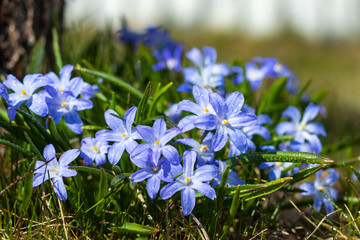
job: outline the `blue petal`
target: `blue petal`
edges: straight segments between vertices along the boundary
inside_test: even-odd
[[[47,115],[48,113],[48,108],[46,104],[45,99],[41,97],[37,94],[34,94],[32,97],[31,102],[28,102],[28,105],[29,109],[39,116],[43,117]]]
[[[190,214],[194,208],[195,206],[195,202],[196,198],[195,197],[195,190],[189,187],[185,187],[181,192],[181,203],[183,211],[183,214],[186,216]]]
[[[318,114],[320,110],[320,108],[319,106],[312,103],[311,103],[306,107],[302,121],[302,123],[306,124],[307,123],[310,121],[312,121]]]
[[[320,212],[323,201],[323,199],[326,197],[322,194],[324,193],[318,192],[315,195],[314,199],[314,203],[313,205],[315,209],[319,212]]]
[[[147,143],[143,143],[141,144],[140,144],[131,152],[130,159],[134,164],[140,168],[143,168],[147,166],[147,164],[146,164],[149,159],[150,155],[150,148],[148,144]]]
[[[312,123],[306,124],[304,130],[305,130],[313,134],[322,135],[322,136],[326,136],[326,132],[322,125],[323,124],[313,122]]]
[[[95,158],[96,166],[98,166],[106,163],[106,155],[104,154],[98,154]]]
[[[200,143],[199,143],[195,140],[191,138],[183,138],[185,139],[180,139],[176,140],[176,143],[180,143],[185,145],[190,146],[194,148],[198,148],[200,147]]]
[[[46,145],[43,151],[43,155],[46,160],[49,161],[55,159],[56,159],[56,152],[54,146],[51,144],[47,145]]]
[[[53,185],[56,193],[60,200],[66,200],[67,198],[67,193],[66,188],[64,184],[63,179],[60,177],[58,177],[53,179]]]
[[[220,151],[225,145],[228,139],[227,128],[223,126],[219,126],[213,138],[212,144],[212,148],[214,152]]]
[[[269,170],[269,180],[273,181],[280,178],[281,176],[281,171],[282,170],[273,168]]]
[[[32,187],[36,187],[38,186],[45,181],[48,180],[48,176],[47,172],[46,174],[37,173],[39,174],[35,174],[33,178],[33,180]]]
[[[203,47],[204,59],[204,63],[205,67],[207,65],[215,64],[216,62],[217,54],[215,49],[211,47],[205,46],[206,47]]]
[[[204,165],[200,167],[195,171],[193,176],[192,179],[196,179],[198,181],[202,182],[209,181],[213,178],[218,175],[218,168],[214,165]]]
[[[136,182],[140,182],[153,176],[154,176],[154,171],[152,169],[148,168],[144,168],[138,171],[137,171],[130,176],[131,181]]]
[[[281,136],[285,134],[292,135],[293,137],[296,133],[296,129],[295,126],[293,122],[280,122],[276,127],[276,131],[277,135]]]
[[[59,161],[60,166],[64,167],[67,166],[73,161],[80,155],[80,150],[78,149],[72,149],[65,152],[60,156]]]
[[[164,120],[160,118],[161,119],[158,119],[154,122],[153,127],[153,133],[156,139],[158,139],[162,138],[166,130],[166,124]],[[165,142],[164,144],[166,144]]]
[[[298,123],[300,122],[301,115],[299,111],[296,107],[291,106],[289,107],[283,112],[282,117],[285,118],[290,118],[293,122]]]
[[[82,92],[83,88],[83,83],[84,85],[83,79],[79,77],[76,77],[72,79],[69,83],[69,90],[74,97],[76,97]]]
[[[313,182],[306,182],[302,184],[298,187],[298,188],[304,191],[306,192],[302,192],[301,195],[312,195],[316,193],[316,190]]]
[[[71,75],[71,73],[74,67],[73,65],[65,65],[65,67],[64,65],[60,71],[60,75],[59,73],[61,81],[62,82],[66,84],[70,81]]]
[[[228,128],[228,135],[230,139],[230,140],[234,145],[241,153],[245,153],[247,150],[247,139],[245,135],[242,131],[242,130],[234,128]]]
[[[22,88],[23,88],[23,84],[14,76],[11,74],[10,73],[7,77],[7,78],[3,83],[7,88],[12,90],[16,92],[21,92]]]
[[[182,132],[181,129],[177,128],[171,128],[173,129],[168,129],[162,136],[159,140],[161,146],[163,146],[170,141],[176,136]]]
[[[178,152],[176,148],[170,145],[168,145],[161,148],[161,152],[166,159],[171,163],[176,165],[179,164],[180,160],[180,157]]]
[[[202,55],[199,49],[197,48],[193,48],[188,52],[186,53],[186,57],[193,62],[196,66],[201,67],[202,67]]]
[[[136,108],[135,106],[131,108],[125,112],[124,116],[123,120],[124,118],[124,123],[126,128],[128,132],[131,132],[132,125],[135,119],[137,110],[137,106]]]
[[[159,180],[158,176],[155,175],[149,178],[148,178],[146,187],[150,198],[153,199],[155,199],[156,196],[159,191],[160,187],[160,178]]]
[[[152,144],[153,144],[158,140],[155,136],[152,128],[148,126],[138,125],[135,129],[147,143]]]
[[[199,117],[195,115],[189,115],[183,118],[179,121],[178,126],[182,131],[182,132],[186,132],[192,130],[194,127],[195,129],[194,121]]]
[[[77,171],[74,169],[62,169],[61,174],[63,177],[72,177],[77,175]]]
[[[217,116],[216,116],[212,114],[208,114],[203,116],[195,118],[194,121],[194,123],[195,127],[196,127],[203,130],[213,130],[217,128],[217,120],[218,120]]]
[[[334,211],[334,206],[329,199],[328,199],[324,197],[323,200],[323,201],[325,208],[326,214],[328,214]]]
[[[173,182],[168,184],[163,187],[160,192],[160,197],[165,200],[168,199],[173,196],[176,192],[180,191],[186,187],[181,183],[177,181],[175,181]]]
[[[9,101],[9,97],[7,91],[5,87],[1,82],[0,85],[0,97],[1,97],[7,102]]]
[[[184,177],[192,177],[193,175],[194,166],[196,159],[196,152],[191,150],[186,150],[183,155],[183,159],[184,173]]]
[[[69,128],[69,129],[75,133],[79,134],[82,133],[83,129],[82,130],[83,124],[83,123],[80,117],[77,112],[70,112],[65,114],[64,115],[64,119],[66,124]]]
[[[228,115],[235,114],[241,113],[240,112],[242,107],[244,103],[244,95],[239,92],[234,92],[232,93],[226,97],[226,103],[228,107]]]
[[[105,120],[108,126],[113,130],[118,131],[122,133],[125,133],[126,131],[126,129],[122,119],[120,119],[118,114],[113,110],[111,109],[107,109],[104,114]]]
[[[125,149],[125,147],[123,143],[121,142],[119,143],[115,143],[109,148],[108,155],[109,162],[114,165],[118,163]]]
[[[215,93],[209,93],[209,101],[211,104],[216,113],[216,114],[220,119],[224,119],[226,118],[226,114],[228,110],[227,107],[225,100],[219,94]]]
[[[326,186],[329,187],[334,185],[339,178],[339,174],[333,169],[328,169],[327,172],[330,173],[329,175],[325,177],[321,183],[322,186]]]
[[[197,115],[199,115],[203,113],[203,109],[201,109],[201,107],[193,102],[189,100],[182,100],[182,101],[178,103],[178,110],[185,111],[193,113]]]
[[[216,193],[214,189],[208,184],[197,181],[193,181],[193,184],[190,186],[199,192],[201,194],[213,200],[216,198]]]
[[[192,90],[192,86],[188,84],[180,84],[177,89],[177,91],[182,92],[191,92]]]
[[[77,110],[75,111],[80,111],[88,109],[90,109],[94,106],[93,105],[92,101],[87,99],[81,98],[79,99],[77,99],[71,100],[71,104],[75,107],[73,108]]]
[[[275,162],[263,162],[259,164],[259,168],[262,170],[273,166],[275,165]]]
[[[257,116],[254,114],[241,112],[234,115],[234,114],[230,117],[228,119],[229,123],[232,127],[237,128],[245,127],[255,125],[257,122]]]

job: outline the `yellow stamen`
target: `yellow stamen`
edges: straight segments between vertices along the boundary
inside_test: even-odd
[[[159,143],[158,139],[156,142],[155,140],[155,144],[158,145]]]
[[[302,130],[307,126],[305,124],[301,124],[300,127],[301,131]]]
[[[325,191],[326,189],[323,185],[320,189],[321,191]]]
[[[122,137],[125,137],[127,134],[126,133],[122,133]]]
[[[93,149],[94,151],[98,151],[98,147],[96,146],[94,146]]]
[[[228,124],[228,120],[224,120],[223,122],[225,125]]]
[[[52,168],[52,171],[55,172],[56,170],[56,168]]]
[[[188,182],[190,181],[190,177],[185,177],[185,181]]]
[[[66,107],[66,103],[64,101],[61,105],[62,107]]]
[[[205,151],[207,149],[207,145],[205,145],[201,147],[201,151]]]
[[[277,162],[276,165],[278,166],[280,166],[284,163],[282,162]]]
[[[24,96],[25,95],[27,94],[25,90],[23,90],[25,89],[21,90],[21,92]]]
[[[59,90],[62,94],[63,90],[61,87]]]
[[[157,168],[156,167],[152,167],[153,171],[157,171]]]
[[[205,88],[208,87],[204,84],[201,86]]]
[[[208,107],[207,109],[206,107],[204,110],[205,113],[208,113],[209,111]]]

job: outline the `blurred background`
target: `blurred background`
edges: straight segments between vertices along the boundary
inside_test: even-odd
[[[219,61],[230,62],[235,59],[249,61],[253,56],[275,57],[287,65],[299,78],[302,85],[311,80],[310,92],[326,89],[328,93],[323,102],[329,111],[325,124],[330,134],[331,141],[338,139],[347,131],[359,137],[360,129],[360,58],[360,1],[356,0],[204,0],[134,0],[130,1],[122,0],[67,0],[65,14],[65,22],[67,28],[90,25],[101,29],[109,26],[114,32],[121,29],[121,22],[124,17],[130,29],[140,31],[150,26],[162,26],[170,30],[172,38],[183,43],[188,51],[192,47],[212,46],[217,49]]]

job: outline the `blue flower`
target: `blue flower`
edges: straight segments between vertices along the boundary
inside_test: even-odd
[[[234,85],[237,85],[243,82],[244,80],[244,69],[238,66],[233,66],[231,70],[232,70],[232,72],[236,74],[233,81]]]
[[[192,113],[196,115],[189,115],[180,120],[178,124],[179,128],[181,128],[183,132],[189,131],[195,127],[194,122],[194,121],[200,117],[212,114],[213,116],[215,113],[215,111],[210,103],[209,98],[209,91],[206,89],[200,86],[195,85],[192,89],[193,94],[195,102],[197,103],[195,103],[189,100],[183,100],[179,103],[178,104],[178,111],[186,111]]]
[[[160,187],[161,181],[168,182],[172,182],[174,177],[181,173],[182,169],[181,165],[172,165],[167,159],[163,158],[159,160],[157,165],[154,165],[150,158],[140,159],[131,159],[131,161],[138,167],[143,169],[137,171],[130,176],[131,181],[136,182],[140,182],[147,179],[147,184],[146,188],[149,195],[151,199],[155,199],[156,196],[159,191]]]
[[[84,82],[82,78],[78,77],[71,79],[71,72],[73,71],[74,67],[73,65],[65,65],[60,71],[60,79],[55,73],[51,72],[46,74],[45,77],[53,82],[52,87],[53,88],[61,93],[71,94],[74,98],[81,94],[84,97],[88,99],[89,98],[94,96],[94,91],[92,86],[88,83]]]
[[[314,208],[320,212],[322,206],[324,203],[325,209],[327,214],[334,211],[334,206],[328,198],[332,199],[333,201],[337,201],[337,195],[338,191],[332,187],[339,178],[339,174],[333,169],[328,169],[327,171],[328,175],[321,180],[321,177],[323,170],[318,171],[316,174],[316,180],[313,182],[306,182],[299,186],[299,189],[306,191],[300,194],[305,195],[315,195],[314,200]]]
[[[287,66],[281,63],[275,58],[269,58],[255,57],[254,59],[253,57],[253,62],[260,64],[261,64],[261,68],[264,70],[266,77],[271,77],[269,78],[276,79],[282,77],[287,77],[287,79],[286,86],[290,93],[297,93],[298,91],[299,80],[297,78],[294,74],[294,73],[289,70]]]
[[[76,112],[80,111],[93,108],[93,104],[90,100],[81,98],[77,98],[78,95],[71,94],[68,92],[62,92],[50,86],[46,86],[46,94],[44,91],[42,92],[45,98],[46,103],[49,109],[49,115],[52,117],[56,124],[60,122],[60,121],[64,116],[64,121],[71,131],[78,134],[82,133],[83,129],[83,123],[78,113]]]
[[[181,133],[181,130],[177,128],[174,128],[166,130],[166,125],[165,121],[161,119],[158,119],[154,122],[153,127],[138,125],[136,128],[137,131],[145,141],[146,143],[139,144],[132,152],[130,157],[133,160],[141,159],[145,157],[146,159],[148,152],[151,156],[151,160],[154,166],[157,166],[159,160],[162,154],[168,161],[175,165],[178,165],[180,160],[179,154],[175,147],[166,144],[176,136]]]
[[[233,171],[230,168],[228,177],[226,181],[226,184],[231,187],[231,186],[235,186],[242,185],[244,184],[243,180],[242,180],[238,177],[237,173]],[[223,174],[226,169],[227,165],[226,163],[222,161],[217,160],[215,161],[218,166],[218,173],[216,177],[214,179],[213,185],[214,187],[220,185],[221,179]]]
[[[42,183],[50,178],[52,180],[55,191],[60,200],[67,200],[67,192],[63,181],[63,177],[71,177],[77,175],[76,169],[69,169],[68,165],[78,157],[81,151],[77,149],[72,149],[65,152],[60,156],[59,161],[57,161],[55,149],[53,145],[49,143],[44,149],[43,155],[47,162],[40,161],[36,161],[33,182],[33,187],[37,187]]]
[[[132,130],[132,125],[135,119],[137,108],[133,107],[125,112],[123,119],[120,119],[118,114],[113,110],[109,109],[104,113],[106,123],[110,128],[111,130],[106,129],[98,131],[95,136],[97,141],[110,141],[114,142],[108,151],[108,159],[111,164],[117,164],[119,161],[125,149],[130,154],[138,144],[134,139],[141,139],[141,138],[134,128]]]
[[[203,143],[200,143],[195,140],[191,138],[178,139],[176,142],[179,143],[186,145],[191,146],[193,151],[197,152],[197,166],[202,166],[202,165],[214,163],[214,157],[215,153],[212,149],[212,143],[211,143],[213,135],[210,131],[205,137],[202,142]]]
[[[194,63],[196,67],[188,67],[183,70],[185,81],[188,84],[183,84],[178,87],[178,91],[183,91],[190,92],[192,87],[190,84],[202,86],[212,91],[214,89],[220,89],[224,87],[224,76],[227,76],[231,73],[227,65],[224,63],[217,64],[216,62],[217,54],[215,49],[211,47],[204,47],[203,50],[204,57],[198,48],[194,48],[189,51],[185,56],[189,59]]]
[[[42,96],[35,93],[36,90],[42,87],[52,84],[52,81],[43,77],[41,74],[34,74],[26,75],[22,83],[15,77],[11,73],[3,83],[6,87],[15,92],[8,94],[7,104],[9,104],[8,111],[8,116],[11,121],[15,119],[16,111],[24,102],[28,102],[26,104],[32,112],[42,117],[48,115],[48,108]],[[3,88],[3,97],[6,101],[6,95]]]
[[[263,80],[266,76],[266,69],[260,67],[256,64],[252,62],[247,62],[245,65],[245,76],[250,85],[252,90],[257,90],[261,85]]]
[[[190,150],[184,151],[183,161],[184,165],[183,174],[177,178],[173,182],[168,184],[161,189],[160,193],[161,199],[168,199],[173,196],[176,192],[181,191],[181,203],[184,216],[189,215],[195,207],[195,189],[201,194],[213,200],[216,196],[215,190],[207,183],[217,175],[218,171],[217,167],[213,165],[205,165],[200,167],[194,171],[194,167],[196,159],[196,152]]]
[[[178,123],[181,117],[181,110],[178,110],[178,104],[170,104],[170,105],[166,111],[164,113],[170,120],[172,122],[175,124],[179,124]]]
[[[154,51],[153,55],[155,56],[158,61],[158,63],[154,64],[152,68],[154,71],[158,71],[164,69],[168,69],[171,71],[181,71],[182,68],[181,63],[181,56],[183,48],[181,45],[177,45],[173,50],[169,48],[166,48],[161,51]]]
[[[91,137],[87,137],[81,140],[81,154],[80,156],[84,159],[84,163],[88,165],[93,165],[93,161],[95,160],[96,166],[102,165],[102,164],[106,163],[106,155],[110,146],[107,141],[98,141],[94,138]]]
[[[215,152],[220,151],[225,145],[228,139],[242,153],[247,152],[247,136],[243,133],[242,128],[256,124],[257,118],[255,114],[242,112],[241,109],[244,103],[244,96],[239,92],[233,92],[226,97],[226,99],[222,98],[219,94],[213,93],[209,93],[209,100],[216,114],[217,115],[210,114],[197,118],[194,123],[195,127],[205,130],[212,130],[217,129],[212,141],[212,147]]]
[[[279,136],[286,134],[296,137],[290,142],[289,149],[293,151],[293,145],[296,149],[299,144],[303,144],[307,141],[312,151],[318,154],[321,152],[322,148],[321,142],[317,135],[327,136],[323,127],[320,123],[310,122],[319,114],[320,107],[312,103],[311,103],[306,107],[302,120],[301,115],[298,109],[292,106],[286,109],[282,114],[283,118],[290,118],[291,121],[279,123],[276,128],[276,131]]]

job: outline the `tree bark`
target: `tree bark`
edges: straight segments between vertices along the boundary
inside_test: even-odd
[[[54,63],[54,59],[52,53],[52,41],[51,28],[56,27],[59,34],[59,40],[63,29],[63,21],[65,0],[0,0],[0,71],[7,74],[12,74],[20,79],[24,76],[29,60],[30,53],[32,48],[37,41],[44,38],[46,42],[46,57],[52,66]]]

